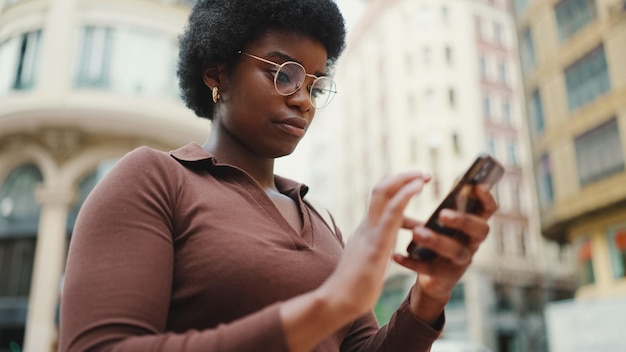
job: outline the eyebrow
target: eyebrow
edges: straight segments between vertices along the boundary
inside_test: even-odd
[[[301,62],[290,56],[282,52],[278,51],[273,51],[269,53],[268,52],[267,56],[283,60],[283,62],[290,61],[296,62],[303,66],[304,66]],[[323,76],[327,76],[327,72],[322,72],[318,71],[312,74],[316,75],[315,76],[319,77]]]

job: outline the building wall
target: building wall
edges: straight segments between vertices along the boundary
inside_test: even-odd
[[[616,245],[611,243],[610,232],[613,227],[622,224],[626,215],[623,205],[626,200],[626,173],[623,166],[623,160],[626,150],[626,74],[623,63],[626,56],[626,6],[622,0],[598,0],[589,2],[595,15],[566,38],[559,35],[559,22],[555,11],[567,1],[527,1],[527,6],[518,9],[517,19],[520,36],[529,30],[533,33],[534,50],[536,58],[536,65],[524,71],[524,78],[527,98],[539,89],[542,103],[545,129],[537,132],[530,123],[533,157],[535,165],[540,164],[542,156],[547,155],[550,160],[554,193],[552,201],[541,203],[541,226],[547,239],[572,243],[577,251],[578,269],[582,277],[577,295],[579,299],[624,296],[623,277],[616,277],[614,265],[619,262],[612,251]],[[573,65],[592,55],[593,49],[603,46],[610,88],[578,107],[572,108],[568,94],[567,73]],[[619,139],[615,145],[597,154],[595,160],[604,160],[609,153],[618,165],[621,156],[621,169],[613,172],[608,171],[591,181],[584,181],[581,173],[589,169],[579,155],[577,140],[613,118]],[[592,248],[590,262],[583,258],[588,248]],[[593,280],[587,271],[590,264],[593,269]],[[539,188],[539,197],[546,190]],[[529,122],[534,118],[530,113]]]
[[[90,189],[84,189],[86,180],[100,177],[113,162],[134,148],[144,145],[167,151],[192,141],[201,143],[209,133],[209,121],[196,118],[179,100],[175,75],[176,41],[186,20],[189,4],[179,1],[168,1],[6,0],[0,2],[0,132],[0,191],[1,198],[0,241],[4,259],[12,255],[15,270],[22,270],[32,264],[28,297],[1,297],[3,314],[11,314],[10,325],[1,318],[2,339],[0,348],[20,348],[24,351],[55,351],[57,310],[67,247],[78,207]],[[119,46],[124,40],[141,45],[146,52],[134,51],[118,52],[102,58],[102,62],[112,64],[102,77],[108,77],[109,84],[79,85],[80,69],[85,63],[87,27],[111,29],[114,43]],[[33,197],[39,215],[34,235],[36,246],[32,258],[9,245],[14,241],[25,237],[9,225],[20,212],[18,200]],[[25,165],[33,165],[41,172],[42,182],[29,188],[30,195],[15,195],[7,187],[8,175]],[[24,33],[40,31],[38,49],[30,52],[27,45],[25,55],[20,54]],[[19,69],[12,62],[21,62],[21,70],[32,69],[32,74],[16,76]],[[150,50],[160,50],[172,56],[156,59]],[[118,67],[122,62],[128,67]]]

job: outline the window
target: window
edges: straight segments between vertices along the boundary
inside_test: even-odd
[[[426,90],[423,94],[424,106],[427,112],[432,112],[435,110],[434,91],[429,89],[430,90]]]
[[[466,307],[465,306],[465,293],[464,284],[462,283],[458,283],[453,289],[449,300],[446,306],[447,309],[462,308]]]
[[[601,45],[593,50],[570,66],[565,71],[566,85],[568,100],[568,106],[571,111],[583,106],[592,101],[599,96],[609,91],[611,86],[610,81],[607,62],[605,56],[604,47]]]
[[[579,243],[578,250],[578,273],[579,285],[585,285],[595,283],[595,279],[592,256],[592,244],[590,239],[586,238]]]
[[[448,98],[450,107],[453,108],[455,107],[456,100],[455,95],[455,90],[452,88],[451,87],[448,91]]]
[[[510,101],[506,98],[505,98],[502,103],[502,115],[503,119],[507,124],[511,124],[512,115],[511,114],[511,106]]]
[[[522,33],[521,46],[521,56],[522,66],[525,71],[527,71],[535,67],[536,61],[534,42],[531,30],[532,29],[528,28]]]
[[[96,87],[107,88],[110,83],[110,78],[113,32],[112,28],[106,28],[86,27],[83,32],[82,49],[80,52],[78,71],[76,78],[76,85],[79,87]]]
[[[431,55],[432,57],[432,50],[428,47],[424,47],[422,50],[422,61],[423,65],[427,67],[430,66],[432,60]]]
[[[511,296],[511,289],[508,285],[496,283],[494,286],[494,291],[496,298],[495,305],[496,311],[501,312],[505,312],[512,311],[513,307],[513,302]]]
[[[454,132],[452,135],[452,143],[455,154],[460,155],[461,153],[462,148],[461,147],[460,138],[458,133]]]
[[[516,10],[517,14],[521,14],[525,12],[528,7],[528,4],[530,0],[515,0],[515,12]]]
[[[449,65],[451,65],[453,61],[452,47],[446,46],[445,49],[445,53],[446,63]]]
[[[487,61],[484,55],[481,55],[479,61],[479,67],[480,77],[484,79],[485,78],[487,78]]]
[[[548,155],[544,154],[541,158],[536,168],[538,184],[538,193],[540,204],[543,206],[547,206],[553,203],[554,199],[554,194],[552,176],[552,172],[551,163]]]
[[[626,277],[626,224],[615,228],[610,229],[608,234],[609,240],[608,239],[610,249],[612,270],[613,272],[613,277],[617,279]]]
[[[102,27],[85,27],[83,31],[77,69],[75,77],[75,85],[79,88],[90,88],[109,89],[123,94],[143,96],[178,96],[175,71],[177,50],[173,39],[162,36],[158,34],[127,29],[117,29]]]
[[[539,133],[543,132],[544,128],[544,118],[543,113],[542,102],[540,94],[540,91],[537,89],[533,91],[531,101],[531,108],[530,108],[532,116],[531,122],[533,131]]]
[[[22,341],[26,319],[35,251],[37,230],[39,223],[40,205],[36,202],[34,192],[35,186],[43,181],[42,175],[36,166],[31,164],[24,164],[11,171],[0,188],[0,314],[3,323],[0,327],[0,339],[10,336],[20,345]]]
[[[563,0],[556,5],[555,11],[559,35],[560,40],[565,40],[589,23],[596,17],[597,13],[595,0]]]
[[[494,39],[497,44],[503,44],[503,33],[502,25],[498,23],[494,23],[493,25],[494,35]]]
[[[445,5],[444,4],[441,8],[441,14],[442,22],[445,24],[449,24],[449,10],[447,6]]]
[[[484,118],[489,119],[491,118],[491,102],[489,97],[488,96],[484,96],[483,99],[483,114]]]
[[[24,90],[33,88],[36,80],[36,70],[39,56],[41,37],[41,30],[22,34],[22,35],[9,39],[0,45],[0,97],[11,90]]]
[[[575,146],[577,162],[577,167],[580,185],[585,185],[610,176],[616,173],[624,171],[624,165],[623,148],[621,144],[619,130],[616,119],[614,118],[607,122],[575,138]]]
[[[517,155],[517,144],[515,140],[511,139],[507,141],[507,147],[506,145],[507,151],[507,160],[510,165],[516,165],[518,164]]]
[[[491,155],[495,157],[496,153],[496,151],[495,140],[493,136],[488,136],[487,139],[487,152]]]
[[[508,79],[507,74],[507,67],[505,62],[504,61],[500,61],[498,64],[498,69],[499,79],[501,83],[507,83]]]

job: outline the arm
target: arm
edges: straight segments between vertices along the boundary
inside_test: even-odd
[[[177,163],[169,157],[143,148],[126,155],[94,189],[81,210],[71,241],[66,272],[60,326],[60,351],[256,351],[260,345],[276,351],[287,351],[277,304],[236,321],[208,330],[176,333],[168,332],[167,319],[171,296],[174,264],[173,233],[177,225],[172,213],[176,206],[181,177],[167,163]]]

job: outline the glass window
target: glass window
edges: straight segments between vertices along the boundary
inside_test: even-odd
[[[505,62],[501,61],[498,64],[498,69],[499,79],[501,83],[507,83],[508,79],[507,72],[507,67]]]
[[[611,256],[611,260],[613,275],[617,279],[621,278],[626,277],[626,224],[609,230],[609,245]]]
[[[488,96],[484,96],[483,99],[483,114],[484,118],[489,119],[491,118],[491,102],[489,97]]]
[[[526,10],[528,6],[529,0],[515,0],[515,9],[517,13],[517,14],[521,14],[526,11]]]
[[[504,121],[508,124],[512,123],[511,122],[512,117],[511,112],[511,105],[510,101],[506,98],[502,101],[502,116]]]
[[[535,67],[536,62],[535,49],[532,33],[530,28],[528,28],[522,33],[521,48],[521,52],[522,66],[525,71],[527,71]]]
[[[452,48],[448,46],[446,47],[445,48],[445,55],[447,64],[451,65],[453,61],[453,59]]]
[[[554,194],[552,176],[552,172],[551,163],[548,155],[544,154],[541,158],[536,168],[538,184],[538,194],[540,203],[542,206],[546,206],[552,204],[554,200]]]
[[[42,175],[37,167],[31,164],[23,164],[10,172],[0,187],[0,318],[0,341],[8,337],[18,345],[22,343],[28,305],[28,298],[31,286],[31,279],[34,261],[35,249],[37,240],[36,236],[39,223],[40,207],[36,201],[34,192],[36,185],[43,181]]]
[[[560,40],[565,40],[589,23],[596,17],[597,13],[595,0],[562,0],[555,6],[555,11],[559,35]]]
[[[599,96],[609,91],[611,87],[607,62],[605,56],[604,47],[601,45],[593,50],[570,66],[565,71],[565,75],[569,109],[573,110],[583,106],[592,101]]]
[[[543,132],[544,128],[544,120],[542,102],[540,93],[541,92],[537,89],[533,91],[531,101],[531,108],[530,108],[532,115],[532,125],[533,131],[539,133]]]
[[[517,160],[517,144],[515,140],[511,139],[507,141],[507,147],[506,145],[507,151],[507,160],[510,165],[517,165],[518,161]]]
[[[465,306],[465,293],[464,284],[462,283],[458,283],[453,289],[449,300],[446,306],[447,309],[462,308],[466,307]]]
[[[616,173],[624,171],[624,165],[623,149],[620,138],[619,129],[615,118],[575,138],[575,146],[577,162],[577,167],[580,185],[585,185],[612,175]]]
[[[593,261],[592,244],[591,240],[587,238],[581,241],[578,246],[578,273],[579,285],[584,285],[591,284],[595,283],[595,278],[593,265]]]
[[[178,86],[176,82],[176,62],[177,50],[173,40],[157,34],[141,32],[130,29],[115,29],[103,27],[84,27],[75,80],[76,86],[80,88],[96,88],[109,89],[123,94],[145,96],[178,96]]]
[[[480,77],[482,78],[486,78],[487,76],[487,61],[484,55],[481,55],[479,59],[479,63]]]
[[[39,57],[41,38],[41,30],[29,32],[10,39],[0,45],[0,96],[1,96],[12,90],[24,90],[33,88],[35,83],[37,70],[36,70]]]

